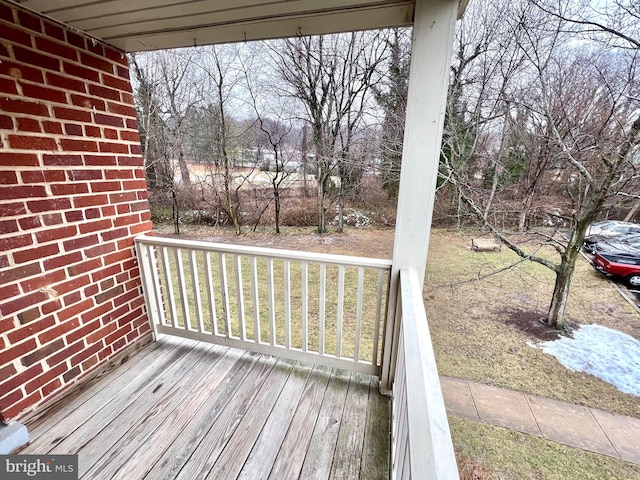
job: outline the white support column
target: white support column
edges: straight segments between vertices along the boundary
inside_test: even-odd
[[[393,377],[392,359],[397,346],[398,325],[394,325],[396,302],[400,268],[409,267],[417,270],[419,281],[423,283],[432,217],[449,79],[455,25],[460,0],[416,0],[415,6],[411,63],[396,224],[393,259],[381,380],[381,390],[390,390]]]

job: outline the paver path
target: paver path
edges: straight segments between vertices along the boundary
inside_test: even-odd
[[[534,435],[571,446],[640,464],[640,419],[619,415],[596,409],[470,381],[448,377],[440,377],[445,404],[448,414],[503,427]]]

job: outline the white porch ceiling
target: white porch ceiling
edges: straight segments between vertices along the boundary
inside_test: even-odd
[[[306,35],[411,25],[415,0],[15,0],[21,5],[85,32],[125,51],[129,52],[294,36],[300,34]],[[461,0],[461,15],[468,0]]]

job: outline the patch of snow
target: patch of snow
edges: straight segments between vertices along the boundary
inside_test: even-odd
[[[622,392],[640,396],[640,341],[624,333],[595,324],[582,326],[573,332],[573,338],[561,337],[557,340],[544,342],[539,345],[543,352],[555,356],[562,365],[574,371],[585,372],[593,375],[617,387]]]

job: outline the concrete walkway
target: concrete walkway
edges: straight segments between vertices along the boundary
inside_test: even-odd
[[[619,415],[604,411],[474,382],[448,377],[440,377],[445,404],[448,414],[519,431],[571,446],[640,464],[640,419]]]

